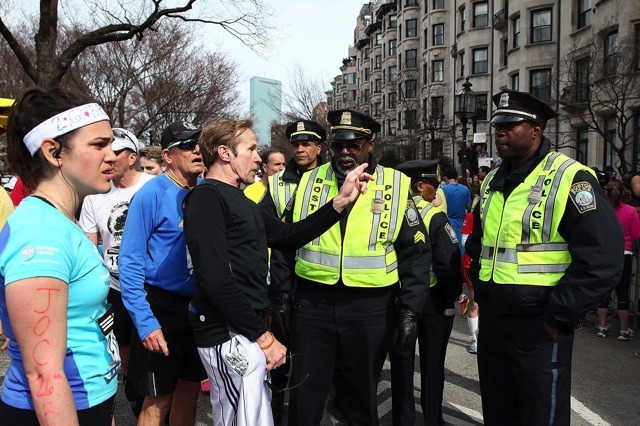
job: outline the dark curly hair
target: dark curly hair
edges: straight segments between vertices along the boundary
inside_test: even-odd
[[[7,130],[7,158],[11,172],[20,177],[28,191],[32,192],[41,180],[52,175],[53,169],[46,161],[40,149],[32,156],[23,141],[24,137],[34,128],[41,123],[57,114],[81,105],[97,102],[92,98],[84,93],[55,88],[47,91],[37,87],[28,89],[19,96],[9,111]],[[75,130],[55,138],[64,150],[69,149]]]

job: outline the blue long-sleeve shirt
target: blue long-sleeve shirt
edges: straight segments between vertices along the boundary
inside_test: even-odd
[[[195,283],[192,264],[187,250],[186,241],[183,231],[183,221],[182,202],[189,191],[178,187],[164,174],[151,180],[140,189],[131,200],[122,239],[119,257],[119,271],[123,302],[132,318],[141,341],[161,326],[153,314],[147,301],[144,286],[146,284],[189,297],[193,297]]]

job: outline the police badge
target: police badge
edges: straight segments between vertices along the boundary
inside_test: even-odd
[[[530,187],[530,192],[528,197],[528,201],[535,204],[540,202],[542,197],[543,192],[543,188],[539,186],[535,185]]]
[[[383,213],[384,209],[384,201],[380,198],[374,198],[372,201],[370,211],[374,214],[379,214]]]
[[[500,97],[499,104],[498,108],[504,108],[509,107],[509,94],[507,93],[502,93]]]

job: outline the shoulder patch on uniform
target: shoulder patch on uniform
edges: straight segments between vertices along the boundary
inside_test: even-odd
[[[414,244],[416,244],[419,242],[426,243],[426,238],[424,234],[420,231],[417,231],[414,235]]]
[[[573,202],[577,209],[581,214],[589,211],[596,210],[596,201],[594,191],[592,185],[588,182],[582,181],[573,184],[570,189],[570,196]]]
[[[407,202],[407,207],[405,213],[406,218],[409,226],[415,226],[419,224],[419,215],[418,215],[414,201],[410,198]]]
[[[458,239],[456,234],[455,231],[450,224],[451,223],[446,223],[445,226],[445,230],[447,233],[452,243],[457,244],[458,244]]]

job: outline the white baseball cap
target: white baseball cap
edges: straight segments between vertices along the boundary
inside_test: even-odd
[[[122,128],[113,128],[114,139],[111,145],[112,150],[115,152],[119,151],[123,149],[127,149],[131,150],[137,154],[138,153],[139,145],[137,137],[134,134],[127,130]]]

